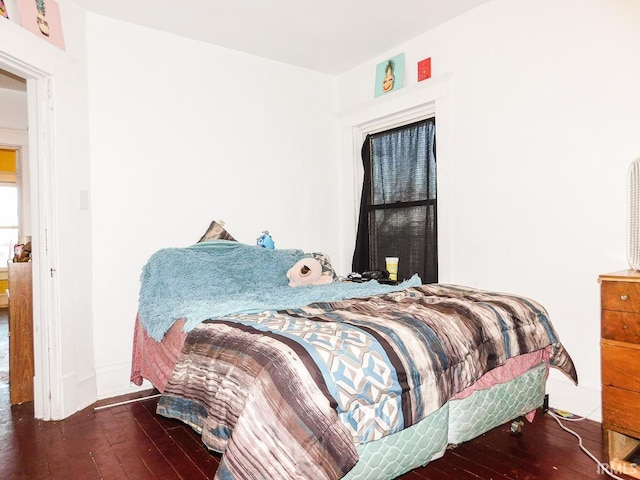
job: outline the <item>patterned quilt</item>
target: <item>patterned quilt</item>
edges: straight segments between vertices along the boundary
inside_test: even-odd
[[[381,295],[314,304],[301,308],[247,315],[232,315],[205,321],[189,333],[172,376],[158,405],[158,413],[182,420],[201,432],[204,444],[223,455],[216,479],[291,478],[338,479],[357,462],[356,445],[376,440],[417,423],[489,371],[516,356],[552,346],[550,363],[577,383],[577,376],[572,360],[560,342],[544,308],[529,298],[450,285],[432,284]]]

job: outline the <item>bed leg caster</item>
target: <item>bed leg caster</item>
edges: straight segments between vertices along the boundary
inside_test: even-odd
[[[513,435],[521,433],[524,422],[521,420],[515,420],[511,423],[510,430],[511,434]]]

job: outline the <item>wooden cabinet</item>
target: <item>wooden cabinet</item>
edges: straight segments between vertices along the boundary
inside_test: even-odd
[[[605,451],[608,457],[608,462],[614,470],[636,478],[640,478],[640,469],[635,465],[640,454],[640,272],[631,269],[598,276],[601,286],[601,364],[602,386],[602,419]]]
[[[9,365],[10,401],[12,405],[34,400],[34,384],[33,379],[34,375],[32,285],[32,265],[29,261],[24,263],[8,263],[9,299]]]

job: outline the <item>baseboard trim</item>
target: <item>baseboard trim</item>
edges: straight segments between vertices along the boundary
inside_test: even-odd
[[[97,380],[97,396],[98,400],[108,399],[112,399],[119,396],[124,396],[153,388],[150,382],[145,380],[141,386],[137,386],[130,381],[131,369],[131,362],[127,362],[103,367],[96,368]]]
[[[574,414],[598,422],[602,422],[601,399],[601,392],[600,385],[595,386],[583,385],[575,385],[569,381],[562,378],[554,378],[550,376],[547,381],[547,386],[546,391],[549,396],[549,406],[555,409],[563,410]]]

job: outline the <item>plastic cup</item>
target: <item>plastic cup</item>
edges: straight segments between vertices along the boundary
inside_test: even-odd
[[[385,259],[386,265],[386,269],[389,273],[389,279],[393,281],[397,281],[398,266],[399,258],[397,257],[386,257]]]

